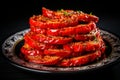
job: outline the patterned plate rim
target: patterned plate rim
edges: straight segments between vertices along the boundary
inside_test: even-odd
[[[39,64],[31,63],[25,61],[21,59],[16,55],[15,50],[14,50],[17,44],[22,40],[23,40],[23,38],[24,34],[28,32],[31,29],[25,29],[25,30],[18,32],[12,35],[6,39],[2,45],[2,50],[3,54],[5,57],[6,58],[10,61],[9,62],[18,67],[23,69],[35,72],[44,73],[67,73],[76,72],[85,71],[101,68],[111,64],[120,60],[120,38],[114,34],[105,30],[101,29],[100,29],[102,37],[109,42],[112,48],[111,54],[106,58],[102,60],[101,61],[94,64],[86,65],[87,66],[71,67],[64,68],[62,67],[52,67],[44,66]]]

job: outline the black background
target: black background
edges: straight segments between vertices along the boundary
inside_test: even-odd
[[[101,0],[29,0],[25,2],[26,1],[19,0],[11,1],[13,0],[6,1],[8,0],[4,0],[4,1],[0,3],[2,5],[0,14],[1,12],[0,18],[1,16],[0,27],[0,44],[1,46],[5,39],[17,32],[23,30],[30,27],[29,26],[28,20],[29,18],[30,17],[35,14],[41,14],[41,9],[43,6],[50,9],[54,10],[61,9],[68,9],[81,10],[88,13],[92,12],[94,14],[100,18],[99,22],[97,23],[98,27],[99,27],[106,30],[111,32],[119,36],[120,36],[120,23],[119,25],[120,19],[119,5],[118,2],[115,0],[113,2],[113,0],[106,2],[105,2]],[[0,55],[0,78],[4,79],[8,79],[25,80],[65,80],[81,79],[86,80],[90,79],[95,80],[101,79],[99,80],[106,80],[110,79],[111,80],[120,80],[119,73],[120,75],[120,64],[107,68],[107,69],[91,73],[87,73],[83,74],[79,73],[80,74],[64,75],[59,75],[53,74],[55,75],[50,75],[44,74],[46,75],[41,74],[37,74],[25,71],[17,68],[8,63],[3,57],[4,56]],[[2,54],[2,50],[0,53],[1,54]]]

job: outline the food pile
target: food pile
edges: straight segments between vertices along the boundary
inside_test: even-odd
[[[42,14],[38,15],[33,15],[29,20],[30,27],[30,31],[24,35],[24,44],[21,48],[21,52],[25,60],[35,63],[48,66],[59,66],[63,67],[78,66],[85,65],[87,64],[95,61],[102,57],[104,54],[105,48],[105,44],[100,34],[100,31],[96,24],[99,20],[100,19],[96,16],[92,14],[88,14],[81,11],[67,10],[62,9],[60,10],[56,10],[56,11],[48,9],[44,7],[42,7]]]

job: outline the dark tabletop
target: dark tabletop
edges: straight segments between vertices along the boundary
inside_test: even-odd
[[[100,18],[99,22],[97,24],[100,28],[104,29],[113,33],[119,37],[120,35],[120,16],[119,14],[117,2],[106,2],[99,0],[70,0],[72,1],[66,0],[57,0],[53,2],[50,0],[32,0],[28,2],[20,1],[22,0],[17,0],[13,2],[9,1],[9,3],[7,0],[7,4],[6,4],[6,0],[2,3],[6,5],[7,5],[7,7],[3,6],[3,8],[1,12],[2,13],[1,17],[0,34],[0,45],[2,45],[2,44],[7,38],[15,33],[23,30],[29,28],[29,24],[28,21],[29,17],[33,15],[34,14],[41,14],[41,7],[43,6],[54,10],[61,9],[67,9],[82,10],[82,11],[90,13],[91,12],[96,15]],[[5,79],[14,80],[12,79],[19,80],[81,80],[89,80],[87,79],[96,80],[120,80],[120,63],[118,63],[114,65],[104,69],[91,72],[82,73],[68,74],[46,74],[30,72],[25,70],[19,69],[19,68],[12,65],[3,57],[2,52],[0,49],[0,80],[7,80]],[[115,6],[112,6],[113,5]]]

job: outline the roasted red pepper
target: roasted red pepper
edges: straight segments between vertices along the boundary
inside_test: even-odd
[[[57,48],[57,46],[49,44],[43,43],[41,43],[32,39],[29,35],[26,34],[24,37],[25,43],[26,43],[30,46],[36,49],[41,50],[48,49],[51,48],[49,49],[53,48]]]
[[[68,37],[60,37],[52,36],[48,36],[41,34],[36,34],[32,36],[33,39],[43,43],[52,44],[64,44],[68,43],[72,41],[72,38]]]
[[[84,65],[88,63],[93,62],[97,60],[103,56],[106,49],[105,44],[100,34],[100,30],[97,28],[96,23],[97,23],[99,19],[97,16],[85,13],[81,11],[67,10],[63,10],[63,9],[56,11],[51,10],[44,7],[42,7],[42,15],[34,15],[29,18],[30,30],[29,32],[24,35],[24,44],[21,48],[21,51],[24,58],[30,62],[31,62],[43,65],[56,66],[68,67],[73,66],[79,66]]]
[[[61,58],[70,57],[71,55],[71,51],[67,50],[59,49],[46,49],[45,51],[44,49],[44,54],[54,56],[60,56]]]
[[[75,16],[76,14],[78,21],[82,22],[86,22],[95,21],[93,22],[97,23],[99,19],[97,16],[90,14],[85,13],[81,11],[65,10],[62,9],[58,11],[55,11],[48,9],[44,7],[42,9],[42,15],[43,15],[50,18],[60,18],[70,16]]]
[[[22,46],[21,50],[22,54],[27,55],[35,56],[36,55],[43,55],[43,51],[35,49],[31,47],[26,43]]]
[[[69,59],[65,59],[61,61],[62,62],[57,65],[60,66],[67,67],[70,66],[68,67],[73,66],[79,66],[84,65],[88,63],[92,62],[96,60],[100,57],[101,57],[101,52],[99,51],[95,51],[97,52],[93,52],[83,56],[75,57]]]
[[[93,22],[91,22],[87,24],[80,24],[76,26],[69,27],[58,29],[48,29],[50,28],[46,29],[41,29],[40,27],[32,26],[31,25],[31,30],[34,32],[48,35],[55,36],[68,36],[78,34],[85,34],[90,32],[91,31],[96,28],[96,24]]]
[[[84,54],[82,53],[87,52],[99,50],[103,43],[102,44],[102,39],[97,39],[97,42],[96,40],[83,42],[75,42],[74,44],[74,42],[70,44],[67,44],[63,45],[63,48],[66,50],[70,50],[75,52],[79,52],[79,54]]]
[[[91,40],[92,41],[96,38],[100,38],[100,34],[99,30],[96,29],[95,31],[95,29],[90,32],[91,33],[85,34],[77,34],[73,36],[74,39],[78,41],[90,41]]]
[[[76,16],[71,17],[73,18],[66,17],[68,18],[57,19],[47,18],[41,15],[37,15],[39,16],[35,15],[31,17],[30,16],[29,22],[30,26],[35,26],[39,27],[43,29],[50,28],[56,29],[57,28],[61,28],[69,26],[74,26],[78,24],[78,20],[76,20]]]
[[[60,61],[62,59],[60,57],[56,56],[49,56],[47,55],[45,56],[43,51],[32,48],[28,45],[26,44],[24,44],[24,45],[21,49],[22,54],[24,54],[24,58],[30,62],[39,63],[39,64],[48,65],[54,65]]]
[[[49,66],[57,64],[61,59],[60,57],[56,56],[43,56],[39,55],[33,56],[27,55],[25,56],[28,61],[31,62],[44,65],[51,65]]]

